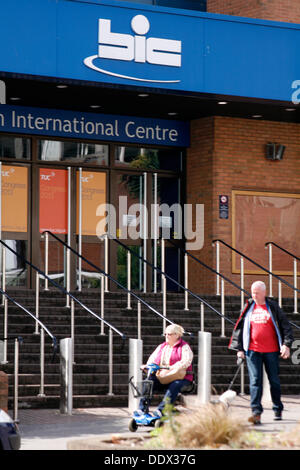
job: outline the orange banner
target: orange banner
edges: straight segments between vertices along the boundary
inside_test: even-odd
[[[82,171],[82,235],[87,235],[96,236],[96,227],[99,221],[99,217],[96,214],[97,207],[101,204],[106,204],[106,173],[86,171]],[[79,172],[77,175],[77,233],[79,233]]]
[[[68,218],[68,175],[67,170],[53,169],[42,168],[40,171],[40,189],[39,212],[39,229],[40,233],[47,230],[57,234],[67,234]]]
[[[28,216],[27,212],[28,202],[28,171],[27,167],[23,167],[2,165],[2,178],[1,182],[2,190],[2,218],[1,225],[2,231],[15,232],[27,232],[27,222]]]

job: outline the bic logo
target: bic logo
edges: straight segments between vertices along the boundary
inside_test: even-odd
[[[102,69],[95,65],[94,61],[97,59],[109,59],[121,61],[133,62],[143,64],[147,63],[160,66],[181,67],[181,62],[182,42],[178,40],[152,37],[145,37],[150,29],[150,23],[147,17],[143,15],[135,15],[131,21],[131,25],[134,35],[128,34],[116,33],[111,31],[111,20],[107,19],[99,19],[99,27],[98,38],[99,42],[98,51],[98,55],[94,55],[84,59],[84,64],[88,67],[96,71],[110,75],[128,79],[147,82],[170,83],[177,83],[181,80],[159,80],[147,78],[140,78],[121,74]]]

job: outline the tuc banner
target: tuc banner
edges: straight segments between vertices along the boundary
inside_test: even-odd
[[[67,170],[42,168],[40,170],[40,188],[39,211],[39,230],[41,234],[44,230],[48,230],[56,234],[67,234],[68,190],[68,177]]]
[[[189,146],[189,123],[182,121],[135,117],[131,116],[121,116],[91,113],[86,113],[52,109],[26,107],[6,105],[1,105],[0,110],[0,132],[7,132],[43,135],[109,141],[127,142],[146,144],[174,146],[185,147]]]
[[[27,198],[28,190],[28,171],[27,167],[2,165],[1,184],[1,193],[2,211],[1,230],[9,232],[27,232],[27,218],[28,196]]]

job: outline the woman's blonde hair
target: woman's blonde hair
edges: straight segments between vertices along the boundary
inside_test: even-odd
[[[170,324],[166,329],[166,333],[174,333],[182,337],[184,333],[184,330],[180,325],[176,324]]]

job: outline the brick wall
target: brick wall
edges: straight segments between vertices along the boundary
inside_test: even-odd
[[[0,371],[0,409],[2,409],[7,412],[8,410],[8,378],[7,374],[2,371]]]
[[[240,16],[270,20],[296,23],[300,23],[300,2],[297,0],[207,0],[207,10],[208,12]]]
[[[211,266],[215,267],[215,251],[211,246],[212,239],[220,238],[232,246],[232,190],[266,191],[282,193],[300,193],[300,167],[299,163],[300,149],[300,124],[224,117],[213,117],[197,120],[192,123],[192,145],[187,154],[187,180],[189,184],[187,195],[187,202],[205,204],[205,241],[204,248],[194,254]],[[215,287],[215,279],[206,274],[192,270],[189,281],[191,289],[200,292],[200,287],[213,294]],[[270,161],[265,158],[266,142],[279,142],[287,147],[282,161]],[[223,247],[221,251],[221,272],[239,284],[240,275],[232,273],[231,251]],[[218,197],[221,193],[230,197],[229,219],[219,219]],[[247,275],[245,287],[249,291],[252,282],[257,279],[258,275]],[[264,259],[255,259],[267,269],[267,252]],[[226,286],[227,293],[237,294],[237,291]],[[291,295],[291,290],[283,288],[283,295]],[[283,277],[292,284],[292,276]],[[267,276],[258,276],[267,283]],[[261,240],[262,245],[269,240]],[[291,219],[289,223],[293,224],[295,220]]]

